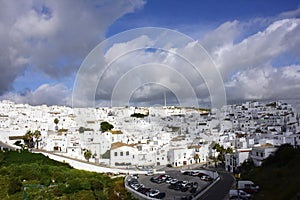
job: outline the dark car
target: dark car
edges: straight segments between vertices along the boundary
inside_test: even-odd
[[[137,191],[145,195],[148,193],[150,193],[148,192],[152,189],[151,188],[147,188],[143,187],[141,189],[140,187]]]
[[[190,196],[185,196],[180,198],[182,199],[180,200],[191,200],[193,198]]]
[[[186,171],[182,173],[184,174],[182,175],[192,175],[192,171]]]
[[[176,186],[176,184],[171,184],[167,187],[170,189],[174,189]]]
[[[198,186],[198,183],[197,182],[193,182],[192,184],[192,188],[196,188],[197,190]]]
[[[181,192],[184,192],[188,191],[189,188],[185,186],[183,187],[181,187]]]
[[[151,177],[150,180],[152,182],[157,183],[157,182],[159,178],[157,177]]]
[[[158,194],[153,198],[159,199],[163,199],[166,195],[166,193],[165,192],[161,192]]]
[[[198,188],[191,188],[190,192],[192,193],[196,193],[197,189]]]
[[[137,184],[138,182],[138,180],[134,178],[133,178],[129,180],[128,179],[128,183],[129,185],[133,184]]]

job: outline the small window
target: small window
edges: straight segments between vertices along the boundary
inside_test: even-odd
[[[256,156],[258,156],[258,152],[256,152]]]
[[[117,156],[118,155],[117,152],[114,152],[114,156]]]
[[[261,153],[261,157],[263,157],[263,153]]]
[[[120,156],[123,156],[123,152],[120,152]]]
[[[126,151],[126,156],[130,155],[129,154],[129,151]]]

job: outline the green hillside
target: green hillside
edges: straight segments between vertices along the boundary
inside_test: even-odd
[[[300,149],[295,149],[289,145],[282,145],[276,152],[274,156],[269,157],[264,163],[262,167],[255,167],[247,168],[251,170],[244,171],[241,178],[253,180],[256,184],[260,186],[261,190],[254,197],[254,199],[270,199],[275,200],[292,199],[296,199],[297,193],[300,193]]]
[[[0,152],[0,200],[11,199],[15,200],[27,198],[31,200],[38,199],[59,199],[64,200],[79,199],[90,200],[95,199],[102,200],[109,199],[113,200],[118,199],[133,199],[129,193],[125,189],[123,185],[123,178],[116,178],[112,179],[108,176],[103,174],[84,171],[73,169],[67,164],[57,162],[46,157],[41,154],[35,154],[24,151],[20,153],[11,151],[13,152]]]

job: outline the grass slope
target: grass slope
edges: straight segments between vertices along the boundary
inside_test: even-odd
[[[117,199],[133,199],[131,195],[124,188],[123,178],[118,178],[112,179],[107,175],[73,169],[68,164],[57,162],[48,158],[41,154],[33,154],[26,151],[20,152],[0,152],[0,200],[11,199],[15,200],[27,198],[28,199],[60,199],[64,200],[71,199],[81,199],[88,200],[97,199],[101,200],[110,199],[114,200]]]

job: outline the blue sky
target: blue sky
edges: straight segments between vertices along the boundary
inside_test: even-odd
[[[225,1],[216,0],[206,1],[189,0],[185,1],[163,0],[164,1],[156,0],[151,0],[146,3],[144,7],[136,12],[127,14],[113,23],[108,29],[107,36],[110,36],[129,29],[145,26],[156,26],[179,30],[188,35],[190,31],[194,32],[196,31],[203,32],[208,30],[200,30],[203,29],[212,29],[227,21],[239,20],[243,21],[252,20],[250,19],[261,17],[261,18],[274,16],[285,11],[293,10],[299,6],[300,1],[287,1],[281,0],[277,1],[269,0],[262,1],[258,0],[244,1],[237,0]]]
[[[300,90],[300,38],[300,1],[268,0],[227,1],[207,0],[200,1],[192,0],[183,1],[167,0],[133,0],[61,1],[17,1],[1,0],[0,17],[0,26],[2,30],[0,37],[1,48],[0,65],[0,93],[1,99],[8,99],[21,103],[39,104],[43,103],[52,104],[71,105],[73,85],[81,63],[93,48],[103,41],[115,35],[134,28],[151,27],[158,27],[172,29],[187,35],[203,46],[215,63],[223,79],[228,100],[248,100],[299,99],[300,95],[296,91]],[[147,85],[139,88],[133,95],[133,103],[142,104],[146,100],[141,96],[146,96],[153,100],[154,104],[162,103],[161,93],[163,89],[152,85]],[[191,81],[192,87],[202,91],[197,94],[200,102],[209,101],[209,94],[205,84],[197,84]],[[102,91],[96,94],[101,105],[108,105],[111,92],[99,87]],[[126,41],[118,45],[126,48],[127,44],[141,46],[150,41],[141,39],[137,38]],[[148,59],[152,56],[152,60],[156,62],[164,62],[156,58],[163,53],[146,51],[145,56],[138,59]],[[120,78],[123,72],[117,68],[111,72],[116,75],[112,79]],[[117,44],[108,51],[117,53],[111,57],[118,56]],[[129,57],[127,63],[131,63],[136,59]],[[171,98],[177,96],[169,91],[164,91],[169,93]],[[111,90],[114,86],[109,84],[105,86]],[[131,84],[138,84],[138,80],[133,80]],[[115,82],[108,79],[107,82]]]

